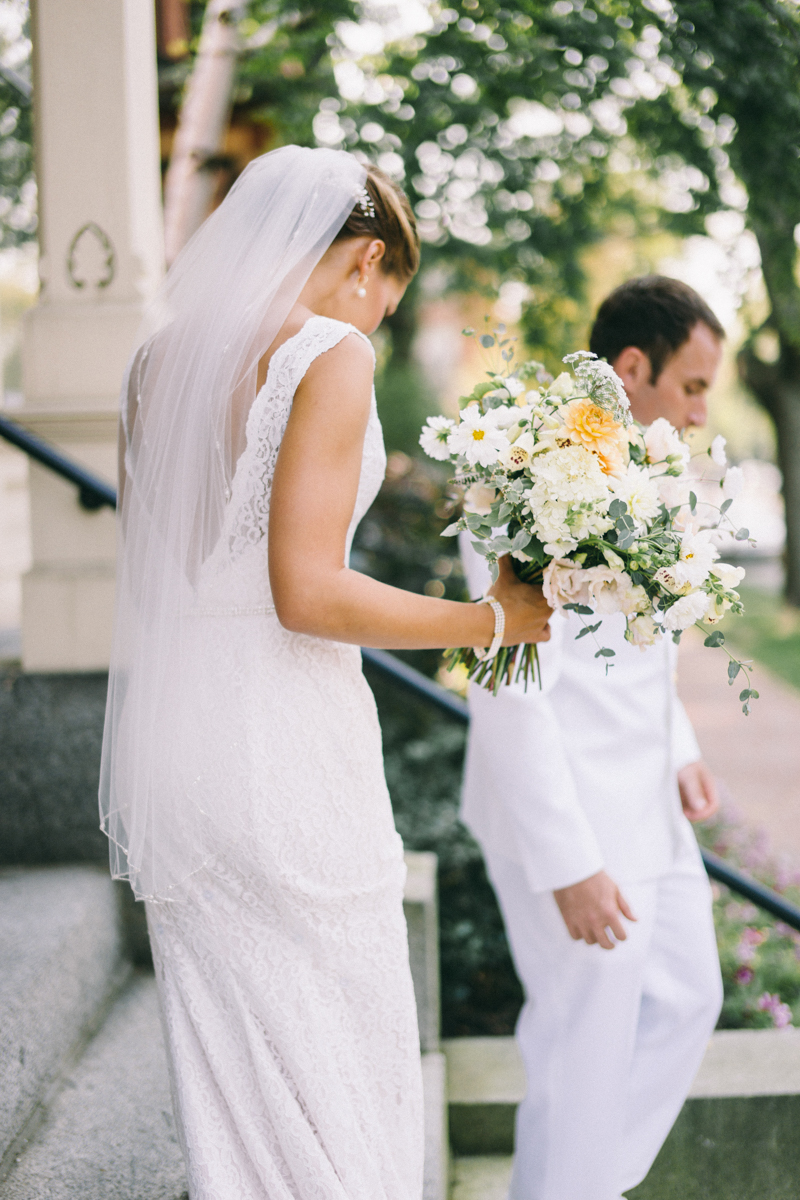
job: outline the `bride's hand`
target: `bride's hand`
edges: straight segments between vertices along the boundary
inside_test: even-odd
[[[549,620],[552,610],[545,599],[541,587],[524,583],[515,575],[509,556],[504,556],[498,560],[499,573],[498,578],[487,594],[501,603],[505,613],[505,632],[502,645],[509,646],[547,641],[550,637]]]

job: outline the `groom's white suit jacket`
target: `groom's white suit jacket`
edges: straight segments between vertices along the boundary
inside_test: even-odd
[[[697,857],[694,835],[681,809],[676,777],[679,768],[702,757],[694,733],[675,691],[676,647],[669,636],[643,651],[624,641],[625,618],[618,614],[604,618],[594,640],[591,635],[575,640],[583,625],[577,615],[552,615],[550,641],[539,646],[542,686],[510,684],[496,696],[472,684],[469,691],[471,720],[462,797],[462,817],[488,856],[499,855],[523,865],[531,891],[538,892],[569,886],[604,868],[616,882],[641,881],[664,874],[688,843]],[[462,534],[461,547],[470,596],[481,596],[490,582],[487,567]],[[599,644],[615,650],[615,658],[594,658]]]

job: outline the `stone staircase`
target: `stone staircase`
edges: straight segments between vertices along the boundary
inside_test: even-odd
[[[111,882],[103,866],[70,866],[0,868],[0,1200],[185,1200],[185,1178],[173,1120],[153,972],[132,963],[144,958],[139,907],[131,904],[129,890]],[[690,1097],[646,1182],[630,1194],[630,1200],[799,1200],[800,1184],[800,1030],[730,1031],[715,1033]],[[419,1019],[426,1108],[425,1200],[506,1200],[512,1162],[515,1112],[526,1083],[515,1043],[511,1038],[465,1038],[439,1042],[439,992],[435,854],[409,854],[405,906]]]
[[[628,1193],[630,1200],[797,1200],[800,1195],[800,1029],[715,1032],[687,1101],[645,1183]],[[441,1044],[446,1058],[450,1140],[453,1157],[451,1200],[506,1200],[513,1156],[515,1111],[525,1089],[524,1073],[514,1038],[457,1038]]]
[[[182,1159],[175,1132],[153,972],[132,966],[129,893],[113,883],[101,866],[36,867],[0,869],[0,1200],[183,1200],[186,1187]],[[426,1110],[425,1200],[446,1200],[449,1176],[446,1126],[445,1061],[439,1048],[438,979],[435,854],[410,854],[405,906],[421,1031]]]

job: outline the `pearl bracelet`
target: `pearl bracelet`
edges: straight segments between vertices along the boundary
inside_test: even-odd
[[[480,650],[476,649],[475,653],[480,661],[492,659],[496,656],[502,644],[505,631],[505,614],[501,602],[491,597],[485,597],[477,603],[488,604],[492,609],[495,620],[493,640],[488,650]]]

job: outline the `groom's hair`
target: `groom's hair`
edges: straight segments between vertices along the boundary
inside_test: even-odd
[[[720,341],[725,337],[724,329],[708,305],[694,289],[677,279],[658,275],[649,275],[628,280],[609,295],[600,306],[590,336],[590,350],[613,365],[621,351],[630,346],[636,346],[648,356],[651,366],[651,383],[655,384],[667,361],[689,338],[695,326],[703,322]]]
[[[406,195],[397,183],[377,166],[368,164],[364,200],[357,203],[347,220],[337,235],[336,241],[365,236],[370,236],[384,241],[387,250],[380,264],[385,274],[394,275],[406,283],[417,271],[420,264],[420,243],[413,211]]]

